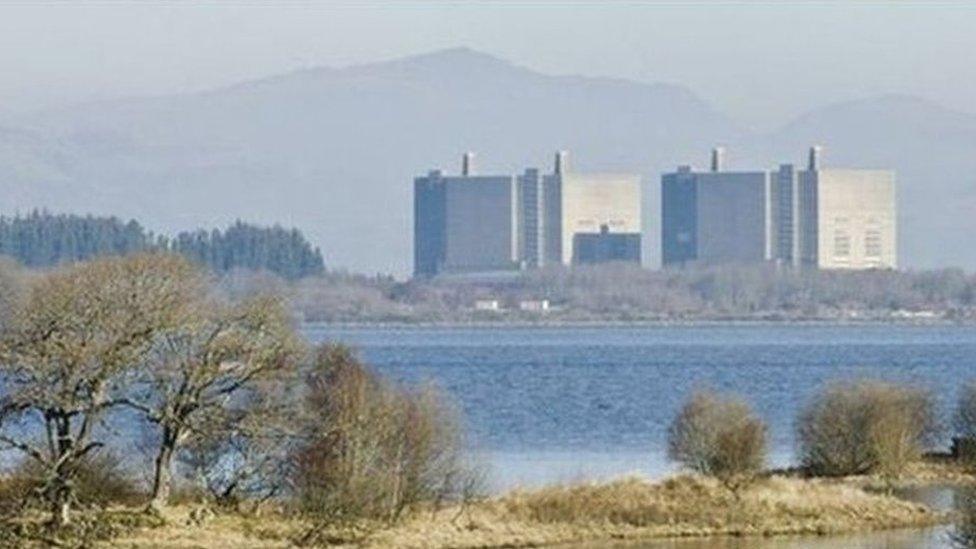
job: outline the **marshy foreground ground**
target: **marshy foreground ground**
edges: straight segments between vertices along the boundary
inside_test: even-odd
[[[736,495],[713,479],[684,475],[657,482],[635,477],[604,483],[581,484],[514,492],[460,506],[414,511],[394,526],[364,523],[316,530],[310,523],[272,511],[242,513],[185,505],[172,506],[154,517],[136,509],[118,509],[105,513],[100,520],[113,523],[91,546],[144,548],[336,546],[382,548],[461,548],[532,547],[574,542],[715,536],[827,535],[882,529],[932,526],[953,520],[951,514],[891,496],[879,488],[891,488],[891,484],[870,476],[839,479],[803,479],[787,474],[770,474]],[[913,466],[898,484],[974,484],[976,478],[945,462],[929,461]],[[21,538],[22,546],[41,546],[56,541],[39,535],[32,540]],[[32,528],[18,527],[24,534]],[[75,543],[62,539],[65,547]]]

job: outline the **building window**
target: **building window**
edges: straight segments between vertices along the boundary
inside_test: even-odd
[[[836,231],[834,237],[834,257],[849,257],[851,250],[851,240],[849,235],[843,231]]]
[[[870,229],[866,231],[865,238],[865,256],[869,258],[880,258],[882,254],[882,240],[880,231],[876,229]]]

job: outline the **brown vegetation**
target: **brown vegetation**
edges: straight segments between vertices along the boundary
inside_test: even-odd
[[[123,465],[118,455],[110,451],[104,450],[90,453],[79,465],[73,481],[76,502],[80,508],[103,508],[113,505],[137,505],[145,499],[145,492],[137,479]],[[18,515],[25,509],[33,508],[42,497],[45,485],[44,470],[34,460],[22,460],[18,466],[0,478],[0,517],[9,517]]]
[[[227,444],[239,443],[251,446],[255,437],[265,436],[268,428],[256,432],[245,427],[256,423],[273,424],[275,415],[286,414],[287,400],[277,400],[279,389],[294,380],[302,346],[284,308],[276,297],[258,296],[232,305],[199,296],[174,326],[157,329],[155,341],[133,383],[138,389],[122,401],[140,412],[160,432],[156,443],[151,505],[158,508],[166,505],[171,489],[171,471],[173,458],[192,445],[194,465],[201,466],[208,458],[219,461],[227,458]],[[221,492],[221,500],[229,499],[231,494]],[[241,487],[243,482],[235,482],[233,488]]]
[[[956,457],[971,468],[976,468],[976,382],[971,381],[961,388],[953,421],[953,425],[956,437],[955,446]]]
[[[280,280],[273,284],[264,274],[261,283],[273,285],[285,292],[301,315],[308,321],[357,322],[448,322],[482,320],[472,308],[475,299],[485,298],[498,299],[507,310],[492,319],[534,321],[543,318],[552,321],[709,319],[840,319],[883,320],[910,317],[915,311],[947,319],[976,319],[976,276],[954,269],[920,272],[871,271],[860,272],[779,270],[769,266],[723,266],[654,271],[625,263],[570,267],[554,266],[493,278],[462,277],[398,282],[387,276],[372,277],[333,272],[291,283]],[[548,298],[553,308],[543,317],[517,310],[519,300]],[[231,285],[241,287],[241,280],[238,276]]]
[[[172,256],[139,255],[121,259],[104,259],[77,265],[35,278],[24,301],[5,328],[0,346],[4,391],[0,406],[0,445],[20,453],[41,469],[42,495],[51,512],[52,522],[56,527],[70,522],[72,506],[76,500],[76,479],[87,456],[104,445],[95,427],[119,404],[117,390],[125,377],[140,363],[158,328],[170,325],[179,317],[193,270],[186,261]],[[37,438],[30,429],[5,428],[26,423],[47,434]]]
[[[976,548],[976,489],[970,488],[968,489],[959,491],[955,495],[954,507],[957,515],[955,520],[954,528],[950,535],[952,543],[961,549],[971,549]]]
[[[934,404],[930,395],[923,390],[875,381],[860,381],[847,384],[833,384],[816,396],[801,413],[797,423],[797,434],[800,458],[803,466],[813,475],[841,476],[871,473],[892,479],[901,474],[909,464],[920,459],[936,432]]]
[[[744,486],[750,483],[764,467],[766,448],[766,426],[744,401],[734,397],[726,397],[706,392],[700,392],[693,395],[685,404],[670,426],[668,433],[668,456],[691,470],[717,479],[735,494]]]
[[[495,499],[478,498],[480,476],[465,462],[462,424],[452,404],[434,386],[408,387],[383,379],[345,347],[326,345],[309,355],[279,297],[230,290],[220,298],[200,271],[174,255],[146,254],[73,265],[24,279],[0,263],[0,290],[10,290],[0,304],[0,451],[20,456],[19,466],[0,479],[0,546],[56,545],[86,547],[108,542],[136,546],[270,546],[352,544],[369,547],[515,547],[575,541],[698,535],[820,534],[861,529],[927,525],[945,518],[923,507],[861,490],[852,482],[764,476],[765,426],[742,400],[706,393],[692,396],[669,430],[669,456],[704,476],[681,476],[657,484],[638,479],[514,492]],[[891,480],[920,458],[934,430],[933,400],[924,392],[880,382],[831,386],[810,403],[797,424],[806,472],[823,475],[872,473]],[[143,421],[151,437],[154,464],[145,483],[137,482],[112,451],[111,421],[134,417]],[[740,284],[748,271],[723,271],[717,279],[703,278],[695,292],[712,292],[720,280],[730,283],[733,306],[759,310]],[[533,273],[535,287],[575,295],[574,285],[597,271]],[[434,284],[404,292],[424,291],[428,302],[457,305],[460,299]],[[607,287],[594,293],[617,310],[630,307],[626,291]],[[976,391],[961,399],[956,427],[962,435],[969,424]],[[611,266],[622,282],[630,275],[624,266]],[[177,482],[187,497],[171,498],[171,486]],[[192,500],[194,509],[166,505]],[[296,383],[303,367],[307,383]],[[143,513],[147,500],[155,513]]]
[[[26,293],[26,275],[23,269],[13,261],[4,257],[0,257],[0,331],[10,321],[15,311],[19,306]]]
[[[349,349],[339,346],[326,346],[319,349],[308,381],[306,445],[295,456],[296,472],[294,481],[301,509],[306,515],[326,524],[366,519],[392,522],[400,518],[405,510],[420,503],[437,504],[466,497],[476,486],[476,476],[464,463],[460,425],[456,415],[437,391],[429,386],[419,390],[397,387],[383,380],[358,360]]]
[[[533,547],[574,542],[618,540],[643,540],[666,537],[715,536],[823,535],[872,529],[928,526],[945,521],[948,517],[889,496],[872,494],[844,484],[777,477],[761,480],[744,490],[738,500],[716,480],[682,475],[656,484],[635,477],[603,484],[586,484],[512,493],[495,499],[472,503],[462,512],[455,506],[410,513],[397,523],[379,528],[332,527],[320,541],[327,540],[336,546],[388,549],[405,549]],[[307,531],[308,523],[298,516],[221,514],[201,526],[188,526],[188,509],[172,509],[164,512],[171,526],[129,534],[113,541],[116,545],[130,547],[289,547]]]

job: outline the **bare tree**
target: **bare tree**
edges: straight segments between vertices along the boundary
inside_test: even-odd
[[[42,494],[50,507],[54,527],[70,523],[77,474],[87,455],[104,444],[95,430],[124,394],[126,373],[142,363],[158,332],[174,324],[181,316],[186,297],[195,282],[196,270],[183,259],[170,255],[149,254],[101,260],[65,268],[35,279],[23,306],[17,310],[0,343],[0,374],[4,388],[0,405],[0,445],[18,451],[37,463],[43,473]]]
[[[715,477],[735,495],[739,495],[739,490],[749,484],[763,468],[766,454],[766,427],[745,402],[735,397],[723,397],[712,393],[700,392],[694,394],[685,404],[668,429],[668,456],[696,472]]]
[[[460,499],[473,489],[478,476],[464,462],[460,426],[456,413],[433,387],[409,389],[389,384],[364,365],[344,346],[328,346],[320,348],[308,384],[308,444],[296,454],[296,486],[301,504],[306,512],[330,522],[347,519],[366,518],[394,521],[411,505],[423,502],[436,504],[449,498]]]
[[[232,412],[223,414],[225,421],[203,432],[197,431],[187,440],[178,456],[179,464],[189,468],[190,477],[199,483],[216,503],[223,506],[239,506],[245,501],[251,503],[256,510],[266,501],[283,495],[287,489],[292,465],[290,454],[297,445],[296,418],[288,388],[281,387],[277,390],[257,392],[235,406]]]
[[[142,412],[147,420],[159,428],[153,476],[151,507],[164,507],[170,495],[173,459],[186,442],[194,439],[200,448],[211,443],[210,439],[239,444],[245,435],[254,443],[258,421],[250,416],[258,414],[267,419],[279,407],[287,406],[286,400],[268,404],[261,396],[294,376],[297,359],[301,352],[301,343],[280,299],[272,296],[259,296],[237,304],[226,304],[207,299],[196,303],[191,313],[179,324],[158,334],[136,387],[125,403]],[[251,429],[244,429],[244,424],[253,424]]]
[[[877,381],[859,381],[846,384],[834,383],[815,396],[800,414],[797,423],[798,451],[804,467],[813,475],[838,476],[862,474],[879,474],[890,481],[898,476],[910,462],[919,459],[938,431],[933,399],[930,394],[921,389]]]
[[[0,257],[0,330],[9,323],[25,296],[27,279],[23,270],[11,259],[4,257]]]

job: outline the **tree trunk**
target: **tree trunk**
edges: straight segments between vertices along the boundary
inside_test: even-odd
[[[167,506],[171,491],[171,463],[175,448],[175,443],[176,439],[169,430],[165,430],[155,462],[154,478],[152,489],[152,498],[150,502],[150,507],[156,509],[160,509]]]
[[[51,525],[57,529],[71,523],[71,504],[73,493],[69,471],[70,454],[73,450],[74,442],[71,437],[70,419],[62,416],[55,419],[57,435],[56,445],[57,451],[57,462],[53,471],[54,477],[47,489],[47,497],[51,507]]]
[[[57,503],[57,508],[55,511],[55,526],[59,527],[67,525],[71,523],[70,510],[70,504],[67,500]]]
[[[71,523],[71,494],[69,489],[59,481],[50,493],[51,515],[51,524],[56,530]]]

